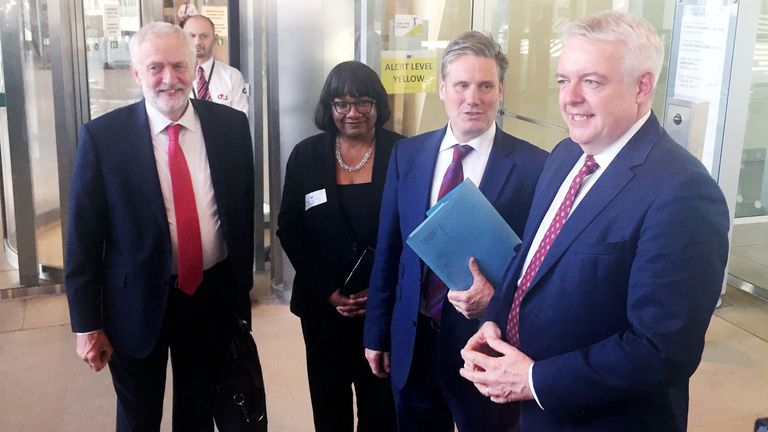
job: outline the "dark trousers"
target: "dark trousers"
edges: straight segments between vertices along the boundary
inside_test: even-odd
[[[212,410],[215,397],[216,366],[230,334],[228,323],[232,309],[224,294],[234,289],[234,277],[229,262],[225,260],[205,272],[203,282],[191,297],[174,287],[170,288],[165,318],[158,340],[146,358],[133,358],[115,350],[109,364],[117,397],[117,432],[158,432],[160,428],[169,351],[173,376],[173,430],[181,432],[213,432],[213,417]]]
[[[354,430],[352,388],[354,384],[359,432],[371,432],[376,431],[389,432],[394,430],[394,410],[389,380],[379,378],[372,374],[365,358],[362,342],[363,318],[343,318],[330,306],[323,305],[300,317],[306,350],[308,376],[314,423],[316,432],[350,432]]]
[[[423,431],[438,432],[452,432],[455,424],[460,432],[507,432],[516,424],[516,411],[513,405],[499,405],[482,396],[473,384],[459,375],[459,369],[463,363],[459,350],[467,340],[451,331],[452,326],[465,326],[470,324],[462,316],[450,316],[457,313],[449,303],[443,309],[443,327],[440,331],[433,328],[430,318],[419,315],[414,355],[409,375],[405,385],[400,389],[394,388],[393,393],[396,407],[398,428],[400,432],[419,432]]]

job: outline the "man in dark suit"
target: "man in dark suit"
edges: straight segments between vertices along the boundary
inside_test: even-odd
[[[166,23],[149,23],[131,39],[132,74],[143,90],[144,100],[99,117],[81,127],[72,181],[65,273],[72,329],[77,333],[77,354],[97,372],[109,364],[117,397],[117,431],[159,431],[169,350],[173,369],[173,430],[213,431],[212,411],[217,358],[228,339],[233,311],[250,323],[249,291],[252,285],[254,193],[252,153],[248,123],[243,113],[218,104],[188,100],[195,62],[192,40],[179,28]]]
[[[371,277],[364,333],[366,356],[374,373],[382,377],[390,373],[400,431],[453,431],[455,421],[461,431],[489,431],[504,430],[509,407],[497,406],[481,397],[457,374],[461,364],[460,349],[476,329],[494,289],[489,283],[475,284],[467,290],[447,293],[447,288],[423,264],[416,254],[405,243],[407,236],[424,220],[427,209],[459,181],[467,177],[474,181],[514,231],[521,233],[546,152],[497,128],[495,119],[503,93],[502,80],[508,63],[499,46],[488,36],[477,32],[466,32],[456,37],[444,51],[439,91],[450,121],[445,128],[398,142],[391,157],[383,196],[375,264]],[[469,269],[480,272],[473,260]]]
[[[461,375],[472,381],[481,393],[496,402],[521,401],[520,431],[686,431],[689,378],[700,363],[705,333],[722,286],[728,250],[729,214],[723,195],[702,164],[666,134],[651,111],[652,97],[663,59],[663,48],[657,33],[648,22],[625,13],[608,11],[569,25],[563,35],[564,46],[557,69],[561,111],[571,135],[554,149],[541,175],[525,231],[522,248],[488,308],[487,320],[461,353],[466,362]]]

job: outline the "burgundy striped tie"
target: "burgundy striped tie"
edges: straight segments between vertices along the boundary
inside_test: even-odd
[[[200,66],[197,71],[197,98],[202,100],[211,101],[211,98],[208,86],[208,82],[205,76],[204,69]]]
[[[444,282],[430,270],[427,271],[427,283],[424,292],[424,308],[431,318],[434,324],[439,325],[441,316],[442,305],[446,296],[448,289]],[[442,198],[449,192],[464,180],[462,161],[473,148],[469,145],[454,145],[453,158],[444,175],[438,194],[438,200]]]
[[[508,316],[506,331],[507,338],[510,344],[516,347],[520,347],[519,330],[519,319],[521,303],[533,280],[545,256],[568,218],[576,196],[586,176],[595,172],[599,166],[592,155],[588,155],[583,165],[573,180],[563,201],[540,243],[523,276],[513,298],[513,303]]]

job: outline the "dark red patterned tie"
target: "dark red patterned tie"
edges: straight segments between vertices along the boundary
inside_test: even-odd
[[[208,86],[208,82],[205,76],[204,69],[200,66],[197,71],[197,98],[202,100],[211,101],[211,98]]]
[[[201,236],[198,216],[190,173],[184,154],[179,143],[179,135],[182,125],[174,124],[167,128],[169,142],[168,147],[168,154],[177,232],[178,256],[178,287],[187,294],[192,295],[203,280],[203,266]]]
[[[521,302],[529,288],[545,256],[568,218],[576,196],[582,184],[585,177],[595,172],[599,166],[592,155],[588,155],[582,167],[572,181],[567,193],[528,266],[513,297],[513,303],[508,316],[506,331],[507,338],[510,344],[516,347],[520,347],[519,332],[519,318]]]
[[[424,308],[435,324],[440,324],[442,305],[448,290],[447,286],[430,269],[427,273],[427,282],[424,294]],[[438,194],[438,200],[442,198],[449,192],[464,180],[462,161],[473,148],[469,145],[454,145],[453,158],[444,175]]]

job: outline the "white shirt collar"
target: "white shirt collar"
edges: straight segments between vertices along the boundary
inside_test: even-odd
[[[204,73],[207,80],[209,77],[209,75],[214,62],[214,58],[215,57],[211,56],[208,61],[199,66],[203,68]],[[196,67],[195,73],[195,77],[197,77],[197,69]]]
[[[470,145],[475,150],[486,155],[489,154],[492,147],[496,131],[496,125],[494,121],[489,128],[479,136],[468,142],[464,143],[457,139],[453,133],[450,121],[446,128],[446,132],[439,150],[440,152],[452,148],[456,143]]]
[[[170,124],[175,123],[182,125],[185,128],[192,131],[197,131],[197,126],[198,122],[195,121],[196,115],[191,102],[189,102],[184,113],[178,121],[174,122],[169,119],[145,100],[145,106],[148,117],[149,125],[152,136],[156,136],[165,130]]]
[[[594,159],[599,165],[603,169],[607,167],[628,142],[637,132],[647,120],[650,116],[651,111],[650,110],[644,115],[634,124],[615,142],[599,153],[594,155]]]

